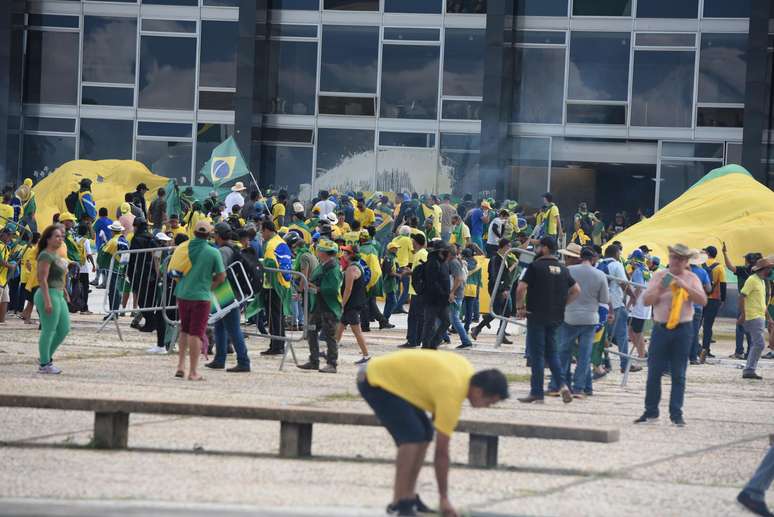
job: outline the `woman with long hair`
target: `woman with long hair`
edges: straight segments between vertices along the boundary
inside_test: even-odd
[[[52,360],[53,355],[68,334],[70,327],[69,314],[65,289],[65,278],[68,266],[68,262],[66,258],[61,257],[58,251],[63,245],[64,235],[59,226],[51,225],[44,230],[37,245],[37,274],[39,287],[34,296],[34,303],[40,316],[41,328],[39,339],[39,356],[40,366],[38,372],[42,374],[58,374],[62,371],[54,366]]]

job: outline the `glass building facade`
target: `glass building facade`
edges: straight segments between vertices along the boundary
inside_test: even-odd
[[[241,0],[8,0],[0,10],[0,89],[0,181],[14,183],[27,176],[38,180],[69,159],[134,159],[181,184],[201,183],[198,172],[217,144],[233,135],[262,187],[284,188],[306,200],[320,189],[466,194],[515,199],[528,208],[536,206],[542,193],[550,189],[561,206],[574,207],[581,200],[608,215],[621,211],[649,214],[671,201],[708,171],[725,163],[743,163],[762,183],[772,182],[771,111],[771,0]]]

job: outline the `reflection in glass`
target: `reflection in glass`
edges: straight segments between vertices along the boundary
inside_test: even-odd
[[[677,46],[694,47],[695,45],[696,35],[693,33],[636,33],[636,45],[641,46]]]
[[[704,17],[731,18],[748,18],[750,14],[750,0],[704,0]]]
[[[601,124],[614,125],[624,125],[626,122],[626,105],[588,105],[571,103],[567,105],[567,123]]]
[[[631,119],[631,126],[672,127],[690,127],[692,123],[692,106],[695,52],[669,51],[636,51],[634,61],[634,70],[632,94]]]
[[[192,33],[196,32],[196,21],[180,20],[150,19],[142,19],[142,30],[152,32]]]
[[[386,27],[384,30],[384,40],[391,40],[418,41],[440,41],[440,29],[428,28],[393,27]]]
[[[62,164],[75,158],[75,137],[32,135],[27,133],[23,136],[22,169],[22,177],[29,178],[41,179],[49,174]]]
[[[451,185],[451,191],[454,195],[461,196],[465,193],[478,192],[479,186],[480,134],[466,134],[440,133],[440,175],[445,175]]]
[[[200,79],[199,86],[212,87],[236,87],[238,28],[236,22],[214,21],[202,21],[201,50],[199,75]]]
[[[699,107],[697,111],[697,127],[731,127],[742,128],[744,120],[744,108]]]
[[[517,16],[567,16],[568,8],[568,0],[517,0],[514,15]]]
[[[517,31],[509,32],[508,34],[512,35],[513,42],[518,43],[549,44],[565,44],[566,40],[566,33],[563,31],[545,31],[523,30],[519,30]]]
[[[430,148],[435,146],[435,134],[431,133],[408,133],[402,132],[380,131],[379,136],[379,146],[407,147]]]
[[[573,0],[573,16],[631,16],[631,0],[609,0],[602,2],[598,0]]]
[[[384,12],[410,13],[440,13],[442,6],[442,0],[385,0]]]
[[[383,45],[382,54],[382,74],[380,115],[384,117],[397,118],[435,119],[437,115],[438,81],[439,69],[439,48],[434,46],[388,45]]]
[[[504,183],[505,197],[509,199],[517,200],[526,211],[533,211],[540,207],[540,197],[546,192],[548,185],[548,174],[550,154],[550,139],[546,138],[518,137],[510,137],[511,153],[506,162]]]
[[[78,58],[79,34],[70,32],[35,31],[27,31],[27,39],[24,102],[31,103],[67,104],[73,105],[77,104]]]
[[[262,188],[287,189],[291,199],[297,195],[302,199],[309,199],[313,197],[311,188],[313,163],[313,148],[281,145],[261,145],[260,183]]]
[[[484,56],[485,31],[480,29],[454,29],[450,28],[445,31],[444,71],[443,76],[443,95],[464,96],[483,96]]]
[[[677,1],[671,0],[648,0],[644,1],[639,1],[637,5],[637,18],[698,18],[698,0],[681,0]]]
[[[302,37],[309,38],[316,38],[318,33],[318,29],[317,25],[282,24],[276,23],[269,24],[269,33],[270,37],[294,37],[298,38]]]
[[[324,9],[331,10],[365,11],[379,11],[379,0],[324,0]]]
[[[148,136],[172,137],[177,138],[190,138],[192,135],[192,124],[158,122],[138,121],[138,135]]]
[[[136,160],[144,164],[155,174],[178,180],[179,184],[191,184],[192,142],[174,142],[143,140],[138,139],[136,143]]]
[[[486,0],[447,0],[447,13],[456,14],[456,13],[463,14],[486,14]]]
[[[79,20],[77,16],[68,16],[48,14],[39,14],[29,13],[28,15],[27,26],[46,27],[75,28],[79,28]]]
[[[335,188],[341,191],[372,191],[375,166],[374,141],[374,131],[370,130],[350,129],[340,129],[318,128],[318,137],[316,169],[313,192],[324,189],[330,190]]]
[[[562,122],[562,108],[564,93],[565,48],[516,48],[512,50],[515,60],[514,67],[515,71],[513,97],[513,110],[512,121],[523,123],[549,123],[558,124]]]
[[[149,36],[141,36],[139,91],[139,108],[148,108],[194,110],[194,95],[196,56],[196,38]]]
[[[698,101],[710,103],[744,103],[745,91],[747,39],[747,34],[715,34],[703,33],[701,37],[701,48],[699,68],[699,78]]]
[[[83,54],[83,81],[134,84],[135,80],[136,58],[136,35],[137,23],[135,18],[128,18],[84,16]]]
[[[75,130],[75,119],[63,118],[37,117],[24,117],[24,131],[41,131],[54,132],[73,133]]]
[[[374,96],[368,97],[358,97],[321,95],[318,100],[319,102],[319,114],[362,116],[374,116],[376,100]]]
[[[695,183],[701,179],[710,171],[721,166],[723,162],[675,161],[662,161],[660,170],[661,176],[659,198],[659,208],[662,208],[681,195]]]
[[[480,114],[482,103],[481,101],[447,100],[442,101],[442,118],[449,120],[480,120]]]
[[[322,43],[320,91],[362,93],[376,93],[378,61],[379,28],[367,26],[352,26],[326,25],[323,28]]]
[[[105,87],[87,86],[83,86],[82,90],[81,103],[85,105],[99,105],[122,106],[133,106],[134,100],[134,88],[128,88]]]
[[[662,157],[681,158],[712,158],[723,159],[723,143],[704,143],[682,142],[663,142],[661,153]]]
[[[199,123],[197,127],[195,166],[194,171],[195,177],[204,165],[206,161],[210,159],[213,150],[221,143],[229,137],[234,135],[234,126],[225,124]]]
[[[240,0],[203,0],[203,6],[213,6],[234,7],[239,7]]]
[[[269,9],[278,10],[282,9],[287,10],[312,10],[316,11],[319,10],[319,0],[269,0]]]
[[[81,118],[80,125],[79,159],[97,160],[110,159],[132,159],[132,145],[133,121],[127,120],[91,119]]]
[[[268,113],[307,115],[313,115],[315,111],[315,94],[316,80],[317,42],[281,41],[270,41],[269,46],[268,87],[268,104],[266,108]]]
[[[307,143],[313,143],[314,129],[285,128],[262,127],[261,139],[265,142]],[[252,138],[257,140],[257,135]]]
[[[628,93],[629,49],[630,33],[609,33],[583,32],[573,31],[571,35],[568,98],[580,100],[627,100]]]

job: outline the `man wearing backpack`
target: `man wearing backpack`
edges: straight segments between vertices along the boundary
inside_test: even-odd
[[[709,258],[703,266],[710,279],[711,287],[711,291],[708,296],[708,300],[706,305],[703,309],[703,315],[702,326],[703,330],[702,347],[704,357],[712,357],[710,350],[713,332],[713,326],[720,309],[725,301],[727,288],[724,265],[717,261],[718,249],[714,246],[708,246],[704,250]]]
[[[436,350],[439,345],[450,324],[449,305],[455,302],[450,293],[450,275],[448,261],[450,253],[450,246],[439,239],[433,242],[426,261],[423,267],[424,289],[420,296],[424,297],[424,313],[422,333],[422,348]]]
[[[605,257],[598,263],[597,268],[607,275],[610,291],[610,301],[609,332],[618,347],[621,354],[628,355],[628,337],[627,333],[628,321],[628,313],[625,303],[626,294],[636,299],[636,294],[632,291],[623,265],[620,260],[621,248],[614,244],[610,244],[605,250]],[[621,373],[625,371],[628,359],[622,356],[620,366]],[[641,371],[641,367],[633,364],[628,371],[633,372]]]
[[[366,287],[370,278],[370,271],[366,270],[360,259],[357,246],[343,246],[339,249],[343,252],[344,270],[344,280],[342,296],[342,313],[336,331],[336,341],[339,342],[347,325],[351,328],[363,357],[354,363],[360,365],[367,363],[371,358],[369,354],[361,328],[360,314],[367,301]]]

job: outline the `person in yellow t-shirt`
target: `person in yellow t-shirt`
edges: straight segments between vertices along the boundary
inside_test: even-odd
[[[743,325],[745,331],[749,333],[751,342],[745,367],[741,378],[759,380],[763,378],[756,373],[757,364],[765,345],[767,322],[771,322],[767,309],[768,302],[767,291],[767,281],[774,265],[774,261],[767,258],[760,258],[751,269],[752,273],[745,282],[740,294],[740,315],[736,323]]]
[[[439,515],[457,515],[448,497],[449,447],[451,436],[459,421],[463,402],[467,399],[473,408],[486,408],[509,397],[507,378],[500,370],[492,369],[475,372],[470,362],[461,355],[446,351],[411,350],[391,353],[371,360],[365,369],[360,371],[357,382],[359,391],[393,439],[397,447],[396,470],[393,500],[387,510],[402,515],[412,515],[417,507],[426,508],[416,491],[416,484],[429,444],[437,430],[434,460],[439,496]],[[433,414],[433,423],[429,420],[427,413]]]
[[[38,286],[37,271],[37,254],[38,256],[37,244],[40,238],[40,234],[35,232],[30,246],[22,256],[21,263],[21,282],[23,286],[23,297],[25,304],[22,313],[22,317],[26,325],[32,323],[31,317],[34,306],[34,295]]]
[[[543,206],[536,216],[536,228],[540,229],[538,239],[544,236],[551,236],[558,240],[562,232],[559,209],[553,202],[553,198],[552,194],[547,192],[543,196]]]
[[[334,226],[340,231],[342,235],[346,233],[351,231],[351,227],[346,221],[346,216],[344,211],[338,211],[336,215],[337,215],[337,221]]]
[[[367,228],[368,226],[372,226],[375,222],[375,212],[370,208],[366,208],[365,202],[362,198],[357,200],[357,207],[354,211],[354,220],[359,222],[361,228]]]
[[[285,220],[286,210],[285,203],[287,199],[287,194],[281,191],[277,198],[277,200],[272,206],[272,218],[274,222],[276,228],[280,228],[285,225]]]

